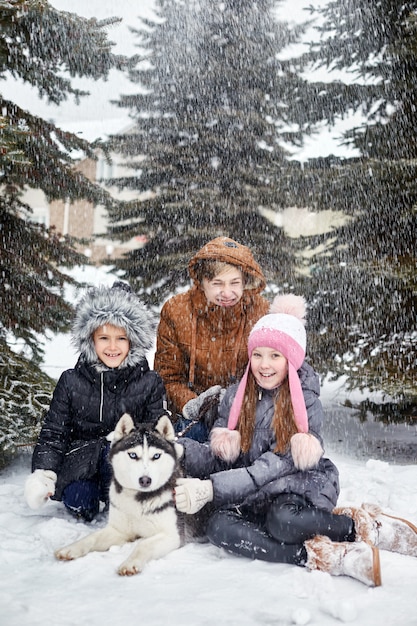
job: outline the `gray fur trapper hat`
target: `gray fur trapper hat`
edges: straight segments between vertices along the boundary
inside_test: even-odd
[[[119,281],[114,283],[112,287],[91,287],[77,305],[75,317],[72,327],[72,343],[81,354],[85,362],[92,364],[99,364],[98,358],[94,347],[93,334],[100,327],[107,324],[123,328],[130,342],[130,348],[127,356],[120,367],[135,366],[146,357],[146,353],[151,349],[156,329],[156,322],[152,315],[145,306],[133,292],[128,284]]]

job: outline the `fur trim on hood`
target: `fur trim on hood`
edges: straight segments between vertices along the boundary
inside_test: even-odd
[[[108,324],[119,327],[125,330],[130,343],[130,348],[127,357],[119,367],[136,366],[146,357],[146,353],[151,349],[156,329],[156,323],[151,313],[145,309],[144,305],[131,290],[129,285],[117,281],[111,288],[105,287],[91,288],[81,300],[77,306],[76,313],[72,328],[72,343],[80,353],[84,362],[98,366],[102,365],[97,356],[93,341],[93,334],[99,327]]]

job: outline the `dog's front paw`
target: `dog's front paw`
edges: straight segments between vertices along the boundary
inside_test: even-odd
[[[54,553],[55,557],[59,560],[68,560],[66,561],[72,560],[75,558],[72,554],[71,551],[66,548],[61,548],[63,549],[56,550]]]
[[[88,551],[81,549],[81,547],[76,544],[72,544],[62,548],[55,551],[55,557],[59,560],[63,560],[70,561],[85,555]]]
[[[118,569],[118,574],[121,576],[132,576],[142,572],[143,566],[141,563],[136,560],[128,559],[122,563]]]

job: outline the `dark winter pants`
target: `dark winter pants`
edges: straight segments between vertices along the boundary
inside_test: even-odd
[[[71,514],[88,522],[92,521],[99,511],[100,501],[108,504],[109,492],[109,487],[112,473],[111,466],[108,459],[109,444],[106,448],[102,450],[97,473],[91,479],[75,481],[71,483],[63,490],[62,501]]]
[[[219,510],[210,517],[207,529],[208,539],[216,546],[225,548],[229,552],[250,558],[274,562],[304,565],[307,560],[307,553],[303,542],[317,535],[325,535],[333,541],[354,541],[355,537],[354,525],[351,518],[341,515],[335,515],[326,510],[319,509],[298,495],[284,494],[275,499],[266,514],[259,515],[248,513],[242,514],[238,508]]]
[[[190,429],[183,434],[181,436],[193,439],[201,443],[203,443],[207,441],[209,437],[208,429],[204,423],[200,421],[192,425]],[[192,424],[192,420],[184,418],[181,416],[174,425],[175,432],[179,435],[181,433],[185,430]]]

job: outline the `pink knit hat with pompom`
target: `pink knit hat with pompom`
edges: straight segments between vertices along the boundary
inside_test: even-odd
[[[275,349],[283,355],[288,361],[288,373],[291,398],[296,426],[299,432],[308,433],[308,421],[306,407],[299,377],[297,371],[301,366],[305,358],[306,344],[305,318],[306,312],[306,303],[303,297],[290,294],[284,294],[275,297],[268,314],[262,317],[255,325],[251,331],[248,340],[248,355],[250,359],[254,349],[258,347],[269,347]],[[228,426],[229,430],[235,430],[237,425],[246,387],[250,365],[250,361],[239,384],[229,415]]]

